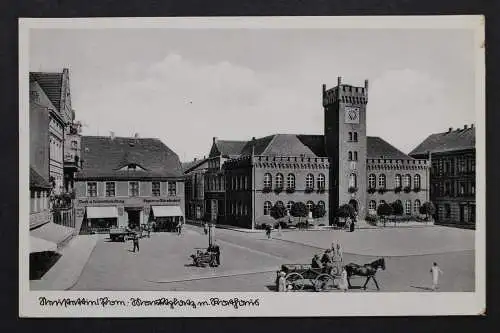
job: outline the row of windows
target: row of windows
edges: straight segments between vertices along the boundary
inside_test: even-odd
[[[225,189],[224,179],[223,176],[219,175],[207,175],[207,180],[206,185],[207,191],[224,191]]]
[[[396,174],[394,180],[394,184],[395,188],[401,187],[402,180],[403,182],[403,187],[411,187],[411,182],[412,178],[410,174],[407,174],[402,177],[400,174]],[[368,184],[369,188],[375,188],[377,183],[377,176],[374,174],[370,174],[368,178]],[[387,184],[386,183],[386,178],[385,174],[380,174],[378,177],[378,188],[386,188]],[[414,181],[413,186],[415,188],[420,188],[421,184],[421,176],[417,174],[413,177]]]
[[[288,189],[294,189],[296,185],[296,180],[295,175],[291,173],[287,175],[287,185],[286,183]],[[307,174],[305,181],[306,185],[306,189],[314,189],[314,174]],[[283,188],[284,177],[282,173],[278,173],[275,177],[275,188]],[[272,176],[269,172],[264,175],[264,188],[268,189],[272,188]],[[325,189],[325,179],[326,179],[324,174],[319,174],[317,180],[317,189]]]
[[[411,215],[412,209],[412,204],[411,200],[405,200],[404,205],[404,213],[407,215]],[[413,208],[414,214],[419,214],[420,206],[421,208],[421,201],[417,199],[414,203]],[[368,207],[370,211],[371,210],[376,211],[377,207],[377,204],[375,200],[371,200]],[[378,205],[381,205],[387,203],[383,200],[380,200]],[[395,201],[400,204],[402,204],[403,203],[399,200]]]
[[[470,196],[475,195],[475,180],[463,181],[458,180],[453,182],[449,181],[434,183],[431,195],[436,196],[446,196],[455,197]]]
[[[475,172],[475,159],[472,157],[452,157],[440,159],[433,160],[432,165],[432,174],[440,176],[452,176],[463,173],[471,173]]]
[[[458,218],[460,219],[460,222],[475,222],[475,204],[461,204],[459,209],[460,209]],[[447,203],[443,204],[444,216],[447,220],[448,219],[452,217],[451,210],[451,205]],[[437,209],[441,208],[438,205]]]
[[[234,176],[230,177],[230,188],[234,190],[246,190],[250,189],[249,181],[248,176]]]
[[[264,201],[264,215],[270,215],[271,209],[273,205],[270,201],[266,201],[265,203]],[[307,211],[308,212],[310,212],[314,206],[314,202],[312,201],[307,201],[306,205]],[[293,201],[290,201],[286,204],[286,208],[287,212],[290,212],[294,203]],[[283,202],[281,201],[277,201],[274,205],[281,207],[285,207]],[[318,201],[318,206],[321,206],[324,210],[325,208],[325,202],[323,201]]]
[[[140,195],[140,189],[138,181],[128,181],[128,192],[129,196],[134,197]],[[116,197],[116,182],[105,182],[105,197]],[[87,197],[98,197],[97,186],[97,182],[87,182]],[[151,184],[151,196],[161,196],[161,186],[159,181],[152,181]],[[167,188],[168,196],[176,196],[176,182],[167,182]]]

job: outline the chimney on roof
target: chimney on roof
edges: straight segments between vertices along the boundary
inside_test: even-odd
[[[213,143],[215,143],[216,142],[218,138],[217,137],[213,137]]]
[[[368,90],[369,85],[369,81],[366,79],[365,78],[364,84],[365,90]]]
[[[470,124],[472,125],[469,127],[474,128],[474,124]]]
[[[115,136],[115,133],[112,131],[110,131],[110,136],[111,140],[114,140]]]
[[[256,137],[252,137],[252,141],[255,141],[256,139]]]
[[[322,84],[322,89],[323,95],[326,91],[326,84]]]
[[[342,77],[340,76],[337,77],[338,81],[337,86],[340,86],[342,81]]]
[[[134,136],[135,139],[138,139],[139,137],[139,133],[135,133]]]
[[[194,159],[194,162],[198,161],[197,160],[196,156]]]
[[[468,125],[466,123],[464,126],[464,130],[468,128]]]
[[[451,127],[449,127],[448,133],[452,132],[453,128]]]

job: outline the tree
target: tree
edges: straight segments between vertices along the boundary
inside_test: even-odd
[[[377,215],[378,215],[383,218],[383,221],[385,227],[386,219],[387,217],[393,214],[393,210],[392,206],[386,203],[382,203],[384,204],[380,204],[377,208]]]
[[[431,216],[434,215],[436,210],[434,204],[431,202],[427,202],[423,203],[419,210],[420,214],[422,214],[426,215],[426,219],[428,220],[430,215]]]
[[[392,214],[395,215],[402,215],[404,211],[404,209],[402,203],[400,201],[396,201],[391,204],[392,208]]]
[[[286,209],[284,206],[275,204],[272,208],[271,206],[270,214],[274,219],[278,219],[283,218],[286,214]]]
[[[326,212],[324,206],[320,205],[314,205],[312,212],[313,214],[313,218],[321,218],[325,216]]]
[[[355,214],[355,208],[350,204],[343,204],[338,208],[336,216],[344,219],[344,223],[346,223],[348,218],[354,218]]]
[[[298,217],[299,219],[299,223],[301,222],[301,218],[307,216],[307,209],[306,205],[302,202],[295,202],[292,206],[291,211],[292,212],[290,212],[293,217]]]

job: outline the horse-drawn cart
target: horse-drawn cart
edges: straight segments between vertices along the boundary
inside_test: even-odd
[[[193,265],[197,267],[204,267],[208,266],[212,267],[216,267],[220,264],[218,256],[221,255],[216,251],[218,250],[210,247],[204,251],[200,250],[202,249],[197,249],[196,253],[191,255],[190,257],[191,257],[193,261]]]
[[[288,291],[300,291],[307,285],[312,286],[315,291],[326,291],[331,290],[337,287],[340,277],[340,273],[336,265],[326,268],[314,268],[309,264],[285,264],[281,266],[281,270],[278,274],[278,280],[280,272],[285,272],[285,289]]]

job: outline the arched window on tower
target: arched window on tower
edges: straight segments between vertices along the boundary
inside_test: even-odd
[[[357,175],[353,173],[351,175],[350,173],[349,182],[349,187],[356,188],[357,186]]]
[[[398,188],[402,186],[401,184],[402,182],[402,178],[400,174],[396,174],[395,177],[395,188]]]
[[[416,174],[414,177],[414,188],[420,189],[421,183],[421,178],[419,174]]]
[[[323,190],[325,189],[325,175],[323,174],[319,174],[318,177],[317,181],[318,187],[318,189]]]
[[[358,134],[359,133],[355,132],[353,134],[353,140],[354,142],[358,142]]]
[[[348,154],[348,160],[351,161],[353,160],[353,155],[351,151],[349,151]]]

